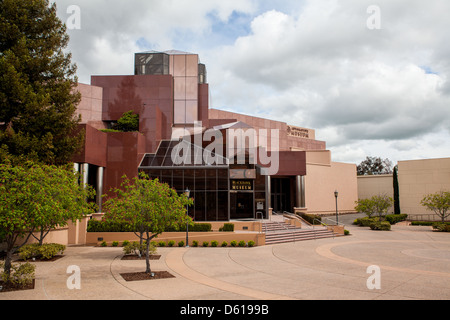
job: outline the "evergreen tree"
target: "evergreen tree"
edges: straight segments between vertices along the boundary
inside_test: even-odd
[[[399,192],[398,173],[398,166],[396,166],[394,167],[393,176],[393,185],[394,205],[394,214],[399,214],[401,213],[400,204]]]
[[[50,164],[63,164],[69,162],[72,156],[82,147],[83,133],[74,133],[80,120],[75,117],[76,108],[81,98],[80,94],[73,89],[77,86],[76,66],[71,63],[71,54],[63,52],[69,41],[65,26],[57,16],[55,4],[50,5],[48,0],[1,0],[0,5],[0,82],[0,147],[4,150],[0,154],[3,158],[5,151],[12,155],[23,155],[30,159]]]

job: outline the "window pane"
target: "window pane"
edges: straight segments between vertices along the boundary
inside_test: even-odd
[[[187,188],[192,191],[196,190],[195,189],[195,181],[194,170],[190,169],[186,170],[184,170],[184,189],[188,189]]]
[[[228,191],[228,180],[229,182],[228,176],[229,174],[227,169],[219,169],[218,172],[218,190]]]
[[[207,199],[206,206],[206,220],[209,221],[216,221],[217,217],[217,192],[207,192],[206,195]]]
[[[201,169],[196,169],[195,172],[195,190],[198,191],[204,191],[205,189],[205,170]]]
[[[179,192],[184,192],[183,186],[184,188],[183,179],[183,171],[181,170],[173,170],[173,188],[177,190]]]
[[[213,169],[209,170],[206,170],[206,189],[210,191],[213,191],[217,190],[217,180],[216,173],[217,175],[217,170]]]
[[[195,221],[205,221],[205,209],[206,193],[204,192],[195,192],[194,194],[194,198],[195,206],[194,204]]]
[[[227,221],[228,219],[228,192],[218,192],[218,213],[217,220],[220,221]]]

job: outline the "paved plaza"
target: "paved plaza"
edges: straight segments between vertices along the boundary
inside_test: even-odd
[[[345,299],[358,300],[450,300],[450,234],[433,232],[430,227],[420,227],[401,225],[393,226],[390,232],[376,231],[347,224],[346,229],[350,231],[350,236],[249,248],[158,248],[159,260],[151,261],[152,271],[169,271],[175,278],[129,282],[124,280],[120,274],[145,270],[145,260],[137,261],[121,260],[122,248],[82,247],[68,247],[63,258],[53,262],[37,262],[35,290],[0,293],[0,300],[188,300],[196,301],[213,300],[339,300]],[[70,266],[79,267],[81,289],[69,289],[68,280],[73,274],[67,271]]]

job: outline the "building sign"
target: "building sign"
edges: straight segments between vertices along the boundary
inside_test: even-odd
[[[310,138],[310,132],[308,129],[292,126],[287,126],[287,135],[290,136],[304,138]]]
[[[256,170],[254,169],[230,169],[230,179],[256,179]]]
[[[234,191],[253,191],[253,182],[250,180],[231,180],[231,190]]]

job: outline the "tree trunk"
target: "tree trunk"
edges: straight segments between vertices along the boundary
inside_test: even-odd
[[[150,240],[147,240],[146,247],[146,271],[144,271],[148,274],[152,273],[151,272],[150,263],[149,252]]]
[[[4,272],[7,276],[7,279],[9,279],[9,277],[11,270],[12,262],[13,250],[8,250],[7,253],[5,260],[4,268]]]

